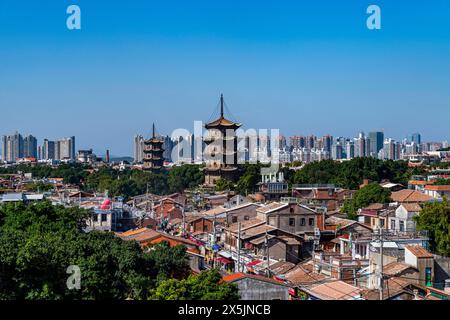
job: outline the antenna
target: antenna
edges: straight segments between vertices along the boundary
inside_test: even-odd
[[[220,101],[220,113],[222,119],[224,116],[224,103],[223,94],[221,94]]]

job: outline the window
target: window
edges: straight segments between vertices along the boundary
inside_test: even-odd
[[[295,226],[295,219],[293,218],[289,218],[289,226],[293,226],[291,227]]]
[[[395,230],[396,222],[395,224],[395,219],[391,219],[391,225],[390,229]]]
[[[249,220],[250,217],[246,215],[245,217],[244,215],[244,220]]]
[[[404,230],[404,221],[399,221],[399,229],[402,233]]]
[[[294,208],[292,207],[290,207],[290,213],[294,213]]]
[[[314,226],[315,223],[315,219],[313,218],[309,218],[309,226]]]
[[[232,223],[236,223],[238,221],[237,216],[232,216]]]
[[[385,225],[385,220],[383,219],[379,219],[380,226],[382,229]]]
[[[301,218],[300,224],[301,226],[305,226],[306,222],[306,219],[305,218]]]
[[[107,221],[107,214],[102,214],[101,217],[101,221],[103,222]]]
[[[93,214],[92,219],[95,223],[96,222],[98,221],[98,215],[97,214]]]

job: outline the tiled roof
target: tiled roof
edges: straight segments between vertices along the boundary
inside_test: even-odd
[[[383,273],[386,275],[391,276],[395,276],[413,267],[407,264],[400,262],[391,262],[383,267]]]
[[[274,210],[280,209],[285,207],[289,205],[286,203],[273,202],[269,204],[268,205],[257,209],[258,212],[266,213],[270,212]]]
[[[369,210],[380,210],[384,208],[384,204],[378,203],[374,203],[362,209]]]
[[[450,185],[427,185],[426,187],[425,185],[425,190],[436,191],[450,191]]]
[[[418,258],[433,258],[433,255],[427,250],[426,249],[419,245],[407,245],[409,246],[405,246],[405,249],[409,250],[412,254]]]
[[[250,274],[240,273],[234,273],[223,277],[223,281],[228,282],[234,282],[243,279],[248,278],[260,281],[268,282],[282,286],[286,286],[287,285],[282,282],[271,278],[268,278],[263,276]]]
[[[426,185],[433,184],[433,182],[432,181],[416,180],[410,180],[409,179],[408,184],[415,185]]]
[[[290,262],[283,261],[279,261],[270,266],[270,270],[274,273],[279,275],[284,274],[296,266],[294,264]]]
[[[362,291],[360,288],[351,285],[343,281],[332,281],[316,285],[308,289],[312,293],[320,298],[324,300],[352,300],[361,295]]]
[[[426,202],[432,200],[432,197],[417,191],[408,189],[398,191],[392,193],[391,196],[392,201],[397,202]]]
[[[335,217],[331,216],[333,217],[329,217],[325,220],[326,224],[330,225],[334,225],[340,228],[337,229],[341,229],[357,223],[357,221],[348,219],[346,219]]]
[[[265,223],[264,221],[256,218],[254,218],[249,220],[243,221],[241,223],[241,231],[243,231],[251,227],[260,225]],[[236,223],[231,224],[227,227],[223,228],[226,230],[234,233],[238,232],[238,229],[239,223],[236,222]]]
[[[405,204],[400,205],[404,207],[406,211],[411,212],[420,212],[422,208],[421,207],[418,203],[403,203]]]
[[[241,126],[241,124],[231,121],[223,117],[221,117],[216,120],[206,124],[206,128],[210,127],[223,126],[237,126],[237,127]]]
[[[267,225],[263,224],[265,225],[260,225],[245,229],[245,230],[241,232],[241,239],[245,240],[246,239],[254,237],[269,231],[276,230],[277,228]]]
[[[315,283],[319,281],[323,280],[327,278],[325,275],[312,272],[313,267],[312,262],[303,263],[299,264],[285,274],[285,278],[291,283],[295,285],[303,285]]]

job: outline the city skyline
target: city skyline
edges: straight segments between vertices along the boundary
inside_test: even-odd
[[[450,141],[446,139],[434,140],[423,139],[422,134],[418,132],[414,132],[406,135],[402,138],[398,139],[389,135],[385,135],[385,131],[362,131],[362,130],[352,136],[348,136],[327,134],[323,135],[311,134],[296,134],[289,136],[285,135],[281,132],[278,138],[284,140],[284,144],[280,144],[280,150],[284,149],[283,145],[295,148],[302,148],[294,140],[300,138],[313,138],[320,140],[329,136],[331,140],[325,149],[331,153],[331,147],[337,144],[345,148],[346,142],[351,141],[354,145],[363,134],[365,139],[372,141],[367,151],[356,151],[356,154],[366,155],[375,154],[383,147],[383,143],[390,140],[403,144],[406,143],[414,142],[416,146],[423,144],[443,144],[445,149]],[[0,133],[2,140],[2,148],[0,148],[0,159],[5,160],[3,143],[3,139],[19,135],[22,140],[20,147],[22,151],[17,150],[16,153],[21,154],[25,157],[34,157],[38,159],[46,159],[43,155],[46,142],[55,143],[69,139],[75,139],[75,137],[51,139],[47,138],[40,138],[30,133],[23,134],[23,132],[17,131],[8,134]],[[136,144],[138,140],[144,143],[144,140],[151,138],[152,134],[148,135],[137,133],[132,138],[130,142],[131,150],[130,154],[118,154],[112,153],[112,157],[131,157],[136,159]],[[91,150],[100,156],[105,156],[110,149],[103,147],[94,147],[88,144],[80,147],[77,141],[77,148],[73,147],[72,155],[68,158],[75,158],[78,150]],[[172,139],[171,134],[161,133],[157,134],[165,139],[169,138],[172,148],[180,136]],[[27,139],[34,139],[35,152],[25,150],[32,150],[27,144]],[[165,158],[170,158],[170,153],[165,152]],[[315,147],[308,147],[306,144],[306,149],[318,149]],[[206,137],[206,131],[203,131],[203,137]],[[190,132],[189,136],[194,136],[193,132]],[[374,145],[377,145],[374,152]],[[142,160],[138,156],[138,161]],[[258,136],[261,133],[257,131]],[[269,138],[271,133],[268,133]]]
[[[132,156],[132,140],[135,134],[149,135],[153,121],[162,133],[170,134],[174,128],[192,129],[193,120],[207,121],[222,91],[235,119],[251,128],[279,128],[285,136],[302,134],[355,136],[360,130],[383,130],[388,135],[398,140],[418,130],[427,141],[449,140],[447,120],[450,116],[450,77],[450,4],[442,0],[431,3],[420,0],[402,2],[376,1],[382,11],[382,29],[375,31],[366,29],[367,3],[349,1],[345,6],[327,1],[287,3],[283,6],[278,3],[249,1],[222,4],[200,1],[194,4],[177,1],[171,4],[146,2],[102,5],[91,1],[76,1],[82,12],[82,30],[68,31],[65,24],[67,3],[24,3],[7,0],[0,3],[0,36],[2,40],[0,86],[0,102],[2,117],[9,120],[2,124],[2,134],[25,131],[39,137],[76,136],[79,148],[94,148],[98,154],[109,148],[117,156]]]

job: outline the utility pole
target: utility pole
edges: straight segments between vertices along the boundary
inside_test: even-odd
[[[380,281],[379,290],[379,296],[381,302],[383,299],[383,288],[384,284],[383,269],[383,246],[384,236],[383,229],[380,225],[380,230],[379,228],[380,234],[380,272],[379,277]]]
[[[182,235],[184,238],[185,234],[185,215],[184,206],[181,206],[182,216]]]
[[[216,256],[215,252],[214,247],[216,243],[216,214],[214,214],[213,227],[213,239],[212,243],[213,255],[213,270],[215,267],[215,260]]]
[[[237,245],[238,255],[237,264],[238,262],[237,269],[239,273],[240,271],[240,247],[241,237],[240,239],[241,233],[241,224],[242,223],[238,222],[238,238]]]
[[[267,277],[271,278],[270,277],[270,271],[269,252],[268,239],[268,235],[266,230],[265,235],[265,239],[266,257],[266,265],[267,273],[266,271]]]

